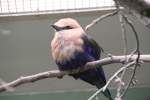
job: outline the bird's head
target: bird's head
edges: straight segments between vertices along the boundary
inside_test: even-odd
[[[81,28],[81,27],[77,21],[71,18],[65,18],[61,19],[56,22],[52,25],[51,26],[57,31],[67,30],[72,29]]]

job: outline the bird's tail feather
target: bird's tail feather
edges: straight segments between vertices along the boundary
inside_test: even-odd
[[[103,92],[102,92],[104,96],[108,98],[109,100],[113,100],[111,96],[111,94],[108,88],[105,88],[107,89]],[[103,87],[102,86],[98,84],[95,86],[99,89]]]
[[[105,85],[105,81],[104,78],[100,77],[101,76],[104,74],[100,75],[102,74],[98,73],[98,70],[92,69],[91,70],[87,70],[87,71],[76,74],[70,75],[72,76],[76,79],[80,78],[80,79],[89,83],[96,86],[99,90],[101,88]],[[111,96],[111,94],[109,90],[107,89],[103,92],[102,92],[104,95],[105,96],[110,100],[113,100]],[[102,72],[102,71],[103,70],[99,71]]]
[[[113,100],[111,96],[110,92],[107,88],[104,92],[101,92],[108,98],[110,99],[108,100]]]

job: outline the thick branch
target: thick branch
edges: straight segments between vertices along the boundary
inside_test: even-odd
[[[148,17],[150,18],[150,1],[148,0],[113,0],[116,1],[122,6],[128,9],[133,10],[143,16]]]
[[[131,13],[139,19],[137,20],[139,20],[146,26],[150,28],[150,0],[113,0],[116,2],[127,10]]]
[[[117,56],[107,57],[103,59],[91,62],[89,62],[82,68],[76,69],[68,72],[56,70],[53,70],[40,73],[33,75],[23,77],[25,76],[22,76],[19,78],[9,83],[3,84],[0,86],[0,92],[6,91],[7,89],[7,87],[11,87],[13,88],[19,86],[23,84],[30,83],[43,79],[48,78],[59,77],[63,77],[65,75],[69,74],[73,74],[85,71],[86,70],[94,68],[99,65],[103,65],[101,66],[115,63],[124,63],[126,59],[125,57],[127,57],[128,60],[130,57],[130,61],[136,60],[137,56],[138,55],[132,55],[134,56],[128,55],[126,56]],[[144,62],[150,62],[150,55],[140,55],[140,59],[138,59]]]

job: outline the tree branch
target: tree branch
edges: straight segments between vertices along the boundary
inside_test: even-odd
[[[131,66],[136,62],[134,61],[130,63],[125,66],[120,68],[119,70],[115,72],[113,76],[111,76],[107,82],[102,88],[95,92],[92,96],[87,99],[89,100],[93,100],[94,96],[95,97],[101,92],[105,91],[106,89],[113,79],[117,78],[115,77],[120,78],[118,77],[117,77],[119,73],[125,70],[126,70],[126,68]]]
[[[143,16],[148,17],[150,18],[150,1],[148,0],[113,0],[116,1],[122,6],[130,10],[134,10],[137,14],[138,13]]]
[[[118,10],[116,10],[110,13],[105,14],[95,19],[89,24],[85,27],[85,31],[86,31],[90,28],[92,27],[99,22],[108,17],[116,15],[118,12]]]
[[[140,21],[146,26],[150,28],[150,1],[148,0],[113,0],[116,2],[120,5],[126,9],[124,10],[126,10],[131,14],[137,17],[139,21]]]
[[[52,78],[56,77],[60,78],[58,77],[63,77],[64,75],[73,74],[85,71],[89,69],[95,68],[96,66],[103,65],[101,66],[115,63],[124,63],[126,59],[127,56],[127,59],[130,59],[130,62],[135,60],[137,59],[137,55],[124,55],[122,56],[115,56],[107,57],[103,59],[91,62],[89,62],[82,68],[77,69],[70,71],[66,72],[66,71],[53,70],[40,73],[28,76],[22,76],[19,78],[9,83],[3,84],[0,86],[0,92],[2,92],[7,91],[7,87],[11,87],[12,88],[28,83],[36,82],[36,81],[48,78]],[[139,60],[145,62],[150,62],[150,55],[140,55],[140,56]]]
[[[14,90],[12,87],[6,86],[5,89],[10,92],[13,92]],[[3,85],[7,84],[5,81],[0,78],[0,85]]]

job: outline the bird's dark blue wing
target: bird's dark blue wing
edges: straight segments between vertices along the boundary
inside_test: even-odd
[[[82,38],[84,41],[84,48],[87,53],[95,59],[97,60],[100,59],[101,53],[103,51],[102,47],[100,47],[96,41],[89,36],[87,35],[83,35]]]
[[[87,35],[85,35],[82,37],[84,41],[84,49],[86,53],[88,59],[86,60],[91,61],[99,60],[101,55],[101,53],[103,50],[94,39],[93,39],[89,36]],[[94,69],[97,74],[96,76],[101,78],[105,84],[106,82],[105,75],[102,67],[96,67],[98,68]]]
[[[94,68],[96,69],[91,69],[81,73],[74,75],[74,77],[79,78],[84,81],[85,81],[93,85],[94,85],[99,89],[103,87],[106,83],[106,80],[104,72],[102,67],[98,66],[100,67]],[[88,36],[86,35],[85,35],[82,37],[84,41],[84,45],[83,46],[86,58],[84,59],[88,62],[93,61],[100,59],[100,57],[102,49],[97,43],[97,42]],[[109,100],[112,100],[111,95],[108,89],[107,88],[105,92],[103,92],[104,95],[109,98]]]

